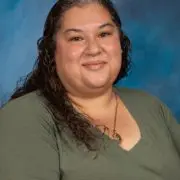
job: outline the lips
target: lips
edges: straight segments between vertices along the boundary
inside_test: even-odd
[[[91,66],[95,65],[106,64],[108,62],[102,61],[90,61],[92,62],[88,62],[81,64],[84,66]]]
[[[89,62],[83,63],[82,65],[86,70],[91,71],[95,71],[102,70],[105,66],[107,63],[108,62],[102,61],[91,61]]]

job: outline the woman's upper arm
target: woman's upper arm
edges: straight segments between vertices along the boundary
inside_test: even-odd
[[[59,154],[53,129],[50,124],[39,111],[42,111],[36,107],[32,107],[27,104],[21,105],[23,104],[18,105],[9,103],[11,104],[0,110],[0,179],[5,180],[59,180],[60,175],[59,164]]]
[[[168,107],[162,103],[161,102],[161,106],[165,122],[168,128],[174,142],[177,149],[180,155],[180,125],[177,121],[172,113]]]

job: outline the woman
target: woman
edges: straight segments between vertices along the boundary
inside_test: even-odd
[[[59,0],[52,8],[47,18],[43,36],[38,43],[38,57],[36,66],[26,79],[23,85],[16,90],[11,99],[1,110],[0,115],[0,179],[5,180],[100,180],[161,180],[167,179],[180,180],[180,128],[166,106],[161,103],[158,99],[140,91],[120,88],[116,88],[114,84],[128,73],[130,62],[129,54],[130,48],[130,42],[123,32],[121,26],[121,22],[110,0]]]

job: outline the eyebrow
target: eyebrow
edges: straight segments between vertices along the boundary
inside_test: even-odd
[[[102,29],[106,27],[110,27],[114,28],[115,26],[111,23],[108,22],[99,26],[99,29]],[[66,29],[64,32],[64,33],[73,32],[71,31],[76,32],[83,32],[83,30],[74,28],[69,28],[71,29]]]
[[[102,24],[99,28],[101,29],[105,27],[109,27],[107,26],[112,27],[114,28],[116,26],[114,24],[107,22],[109,23]]]

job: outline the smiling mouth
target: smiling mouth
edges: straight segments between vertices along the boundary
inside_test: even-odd
[[[92,70],[98,70],[104,67],[107,63],[108,62],[102,61],[97,61],[93,62],[87,62],[81,65],[83,66],[87,69]]]
[[[95,61],[93,62],[88,62],[81,64],[84,66],[90,66],[93,65],[91,66],[95,65],[106,64],[108,62],[102,61]]]

